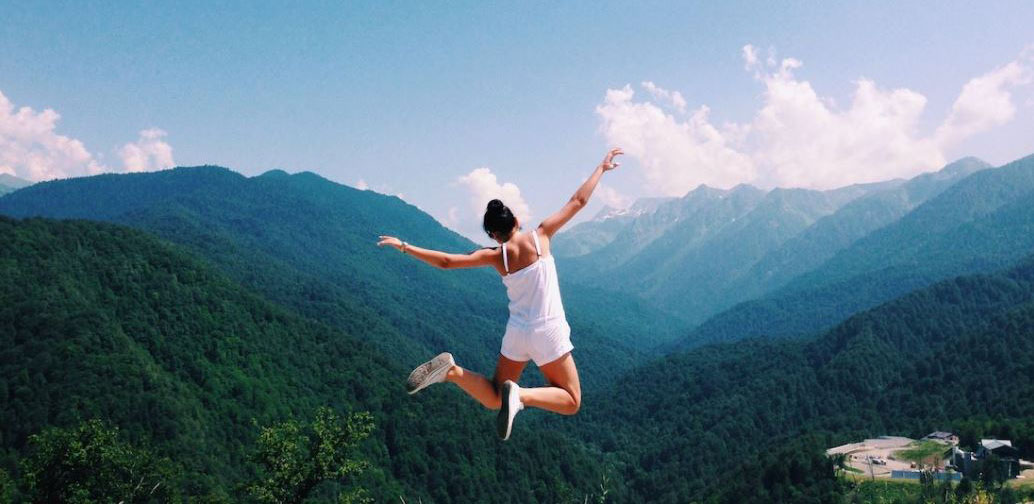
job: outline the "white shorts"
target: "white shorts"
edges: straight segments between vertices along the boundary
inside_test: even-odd
[[[527,327],[514,324],[508,324],[502,340],[500,353],[508,359],[521,362],[532,360],[540,367],[556,360],[574,349],[570,339],[571,328],[565,319]]]

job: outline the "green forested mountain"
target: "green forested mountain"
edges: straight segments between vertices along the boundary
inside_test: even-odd
[[[444,350],[452,351],[460,362],[488,374],[493,369],[507,313],[505,294],[498,276],[487,270],[440,271],[393,251],[374,247],[378,234],[393,234],[415,244],[452,251],[469,252],[475,245],[438,224],[428,215],[397,198],[336,184],[311,173],[291,175],[276,170],[252,179],[219,167],[194,167],[142,174],[107,175],[43,183],[0,199],[0,214],[109,220],[145,230],[186,247],[220,267],[233,278],[279,304],[374,343],[404,367],[411,367]],[[579,361],[588,382],[607,378],[616,369],[628,369],[646,355],[640,350],[675,338],[677,326],[667,317],[628,296],[606,294],[608,310],[590,310],[605,294],[583,289],[587,296],[565,296],[579,354]],[[628,325],[627,320],[654,320],[651,326]]]
[[[879,189],[849,202],[832,214],[818,220],[811,226],[776,249],[771,251],[751,267],[750,271],[732,281],[729,289],[737,294],[728,300],[740,301],[761,296],[782,286],[793,279],[818,267],[857,240],[899,219],[919,205],[938,194],[968,175],[991,167],[977,158],[965,158],[945,166],[941,171],[923,174],[899,183],[889,183]]]
[[[568,259],[575,280],[639,294],[653,304],[697,324],[737,303],[761,296],[814,269],[859,238],[894,221],[918,205],[973,172],[986,168],[987,164],[970,157],[950,164],[938,172],[921,175],[913,179],[850,186],[828,191],[777,189],[767,192],[745,185],[726,191],[701,186],[682,197],[620,222],[621,228],[607,245],[587,254]],[[567,233],[573,237],[558,236],[557,241],[591,242],[589,236],[605,221],[580,224]]]
[[[715,316],[694,330],[685,341],[686,345],[756,336],[783,336],[808,334],[832,325],[854,313],[942,279],[962,274],[994,270],[1006,266],[1034,251],[1034,156],[1029,156],[996,169],[979,171],[956,183],[893,223],[869,234],[837,253],[818,268],[799,276],[783,287],[760,299],[743,303]]]
[[[120,427],[130,443],[149,446],[172,461],[179,475],[174,483],[185,496],[227,497],[239,502],[238,485],[255,475],[251,455],[259,427],[291,418],[310,418],[320,405],[342,411],[371,411],[377,429],[362,450],[372,465],[360,482],[377,501],[472,502],[539,502],[592,494],[605,469],[602,460],[560,434],[529,429],[510,443],[499,443],[492,434],[492,416],[451,388],[434,389],[413,398],[405,394],[401,378],[409,370],[383,355],[375,345],[324,324],[306,320],[255,295],[181,249],[137,231],[118,226],[83,221],[11,220],[0,216],[0,468],[18,479],[16,462],[25,449],[27,437],[49,425],[67,427],[92,418]]]
[[[970,447],[978,438],[996,435],[1012,439],[1027,457],[1034,455],[1034,367],[1034,256],[1015,268],[1000,274],[959,277],[913,293],[853,317],[829,331],[805,340],[752,339],[729,344],[712,345],[670,355],[627,375],[612,389],[589,391],[583,415],[564,427],[603,450],[620,455],[631,501],[672,503],[721,496],[723,501],[738,502],[763,496],[767,490],[740,486],[741,467],[757,468],[764,453],[784,453],[786,467],[801,462],[785,449],[804,455],[863,436],[891,434],[921,436],[936,429],[960,432]],[[764,483],[753,473],[749,481]]]

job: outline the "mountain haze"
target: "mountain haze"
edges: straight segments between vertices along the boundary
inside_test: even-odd
[[[757,336],[787,336],[808,334],[830,326],[858,311],[866,309],[910,291],[956,275],[990,271],[1006,266],[1034,251],[1034,155],[995,169],[978,171],[964,178],[894,222],[859,239],[815,269],[799,276],[781,288],[760,299],[743,303],[713,317],[693,331],[683,343],[688,345]]]
[[[4,173],[0,173],[0,196],[28,186],[33,183]]]
[[[918,204],[971,173],[988,166],[970,157],[947,166],[939,172],[926,174],[909,181],[897,180],[852,186],[826,191],[798,189],[776,189],[766,192],[745,184],[726,191],[702,186],[677,199],[660,202],[651,212],[650,206],[633,207],[623,219],[602,219],[583,223],[558,236],[557,243],[573,242],[586,243],[613,235],[608,244],[576,257],[565,258],[576,281],[637,294],[658,307],[696,324],[737,303],[758,297],[821,265],[837,251],[870,232],[896,220]]]

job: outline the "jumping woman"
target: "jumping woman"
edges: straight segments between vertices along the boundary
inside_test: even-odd
[[[496,199],[489,202],[483,218],[483,229],[500,247],[481,249],[465,255],[448,253],[417,247],[390,236],[381,236],[378,245],[394,247],[433,266],[445,269],[491,266],[500,274],[509,299],[509,316],[494,377],[491,381],[456,364],[452,355],[446,352],[417,367],[408,377],[407,388],[411,395],[432,384],[448,381],[454,383],[487,408],[498,409],[497,432],[503,441],[510,437],[515,415],[525,407],[535,407],[566,415],[574,415],[580,409],[581,395],[579,379],[573,356],[570,332],[561,299],[555,262],[550,252],[551,239],[588,201],[603,174],[617,167],[614,158],[623,152],[614,148],[561,209],[528,233],[520,233],[520,222],[502,202]],[[523,389],[516,384],[529,359],[534,361],[551,385],[547,387]]]

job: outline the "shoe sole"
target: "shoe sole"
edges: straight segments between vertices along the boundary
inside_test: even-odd
[[[454,365],[454,360],[452,355],[448,352],[444,352],[414,369],[408,377],[406,385],[407,391],[411,395],[425,388],[431,384],[440,382],[441,377]]]
[[[506,441],[510,436],[512,431],[513,417],[517,414],[512,409],[511,401],[510,400],[514,383],[510,381],[506,381],[501,389],[501,401],[500,410],[497,417],[497,434],[501,440]]]

